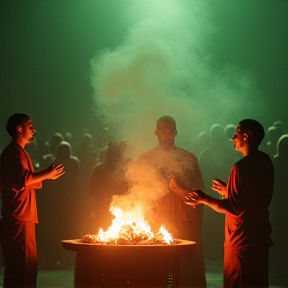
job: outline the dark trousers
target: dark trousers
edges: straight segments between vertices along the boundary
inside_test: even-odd
[[[229,249],[225,248],[224,255],[224,288],[268,288],[269,284],[269,249],[264,249],[255,251],[243,250],[237,250]]]
[[[38,266],[37,268],[38,260],[35,235],[35,224],[26,222],[11,222],[3,221],[1,226],[1,242],[4,258],[4,288],[36,288]]]

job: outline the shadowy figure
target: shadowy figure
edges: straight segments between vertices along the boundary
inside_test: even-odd
[[[276,284],[280,285],[284,287],[288,287],[287,273],[288,269],[288,251],[287,247],[288,239],[288,225],[287,227],[288,212],[287,208],[288,204],[288,135],[284,134],[279,139],[277,145],[277,153],[272,160],[274,165],[275,178],[274,191],[273,197],[270,210],[271,212],[270,217],[272,225],[272,238],[274,245],[271,250],[271,270],[279,275],[276,280]]]
[[[128,183],[125,177],[126,167],[127,169],[128,164],[133,160],[126,156],[127,152],[127,143],[124,141],[117,142],[108,142],[108,148],[104,162],[97,165],[93,168],[90,185],[89,194],[95,198],[94,211],[94,220],[95,230],[101,228],[105,231],[111,224],[111,219],[112,215],[109,210],[111,199],[113,195],[121,195],[128,191]]]
[[[235,126],[237,125],[231,124],[227,124],[224,129],[224,133],[228,140],[229,139],[231,142],[232,140],[232,139],[235,133],[237,127]]]
[[[263,152],[267,153],[271,158],[272,159],[277,153],[277,143],[279,139],[283,134],[282,128],[279,126],[270,126],[267,131],[267,140],[261,147]]]
[[[199,158],[200,153],[206,148],[209,147],[210,143],[210,136],[208,132],[207,131],[203,131],[199,133],[197,137],[197,148],[195,153]]]
[[[285,121],[279,120],[275,120],[277,121],[274,121],[272,126],[279,128],[282,130],[283,134],[287,134],[288,132],[287,128],[284,122]]]
[[[56,132],[56,133],[53,134],[49,142],[49,144],[50,150],[48,154],[44,155],[43,154],[43,159],[42,163],[43,167],[46,167],[54,163],[55,157],[56,159],[56,154],[57,148],[61,141],[64,141],[64,138],[61,133]]]
[[[63,135],[64,141],[68,142],[71,146],[72,152],[70,152],[74,155],[76,155],[76,150],[73,134],[70,132],[66,131]]]
[[[223,177],[228,177],[231,167],[240,157],[234,150],[231,141],[231,137],[229,140],[225,135],[223,126],[219,124],[213,124],[209,130],[210,140],[208,147],[204,148],[201,152],[199,156],[199,164],[201,168],[204,178],[205,186],[210,188],[211,179],[215,177],[215,173]]]
[[[39,228],[37,234],[41,245],[39,245],[39,255],[43,254],[42,259],[46,261],[40,263],[43,268],[55,268],[58,266],[62,268],[71,266],[73,259],[73,253],[70,253],[62,248],[61,240],[81,238],[81,231],[80,196],[79,179],[80,171],[78,158],[72,155],[72,151],[70,143],[63,141],[57,146],[56,153],[55,163],[64,163],[66,173],[56,182],[47,183],[45,187],[46,193],[41,195],[41,210],[39,214],[41,218],[42,224]],[[47,239],[49,239],[49,250],[47,250]]]
[[[44,156],[50,154],[50,146],[49,142],[43,139],[40,139],[37,144],[37,149],[39,157],[39,165],[40,169],[42,169],[46,167],[46,162],[45,164]]]
[[[93,136],[89,133],[85,133],[79,137],[78,142],[79,140],[77,153],[76,155],[80,161],[80,184],[81,188],[80,195],[81,213],[82,221],[82,231],[84,232],[90,230],[90,225],[92,225],[92,221],[91,216],[93,209],[93,198],[89,194],[89,185],[90,185],[92,169],[99,161],[98,154],[99,156],[99,149],[94,145],[94,141]]]

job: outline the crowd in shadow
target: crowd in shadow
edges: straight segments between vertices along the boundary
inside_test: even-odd
[[[71,239],[80,239],[84,233],[94,232],[92,212],[94,211],[94,201],[93,197],[89,195],[89,191],[92,168],[100,163],[106,153],[106,144],[102,147],[97,147],[91,134],[86,131],[75,138],[70,132],[64,133],[55,132],[49,140],[40,140],[36,137],[34,142],[30,144],[26,147],[32,159],[35,171],[40,171],[48,167],[54,163],[63,163],[65,167],[65,174],[57,181],[47,181],[43,184],[43,188],[37,192],[37,200],[39,223],[36,227],[36,232],[39,260],[39,269],[45,269],[64,268],[73,265],[75,256],[72,252],[64,250],[60,240]]]
[[[84,233],[96,233],[100,225],[105,231],[110,223],[109,205],[112,195],[126,193],[127,185],[124,178],[125,168],[132,159],[126,157],[126,141],[114,142],[106,138],[100,146],[95,144],[95,138],[86,131],[80,135],[73,135],[69,133],[54,133],[49,140],[37,139],[26,147],[32,159],[36,171],[44,169],[53,163],[64,163],[66,174],[57,181],[48,181],[43,184],[43,189],[37,192],[37,198],[39,221],[36,230],[40,269],[66,267],[73,264],[74,256],[70,251],[66,251],[62,248],[61,240],[81,238]],[[287,207],[288,201],[288,183],[286,179],[288,171],[288,128],[280,121],[276,121],[267,128],[266,137],[259,149],[269,154],[274,164],[275,172],[275,183],[273,199],[270,208],[270,217],[273,229],[272,236],[274,245],[271,249],[270,255],[271,271],[276,271],[285,277],[288,266],[288,250],[286,246],[288,242],[288,227],[285,221],[288,217]],[[226,181],[234,163],[242,157],[240,153],[235,151],[232,139],[236,129],[234,123],[223,126],[219,124],[214,124],[208,129],[200,132],[189,150],[197,156],[204,180],[206,192],[214,197],[219,197],[210,189],[211,179],[216,178]],[[224,224],[225,216],[204,207],[203,230],[203,244],[206,259],[218,261],[223,261]]]

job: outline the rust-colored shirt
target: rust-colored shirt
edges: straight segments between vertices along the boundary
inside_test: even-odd
[[[35,191],[33,187],[26,185],[27,180],[32,177],[33,169],[33,165],[30,157],[28,153],[13,141],[3,150],[0,159],[0,185],[1,189],[2,211],[3,219],[9,221],[21,221],[34,223],[38,223],[36,200]]]
[[[225,238],[225,247],[232,249],[265,249],[273,245],[270,237],[271,231],[271,226],[269,220],[269,207],[273,193],[274,175],[274,171],[272,161],[268,155],[259,151],[259,152],[248,155],[236,163],[233,167],[230,174],[227,185],[227,191],[225,196],[228,200],[235,213],[226,215]]]

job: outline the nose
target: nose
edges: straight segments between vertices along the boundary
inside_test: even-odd
[[[231,140],[235,140],[237,138],[237,134],[233,134],[235,135],[231,138]]]
[[[171,131],[167,131],[167,133],[166,131],[164,135],[166,139],[169,139],[173,137],[173,133]]]

